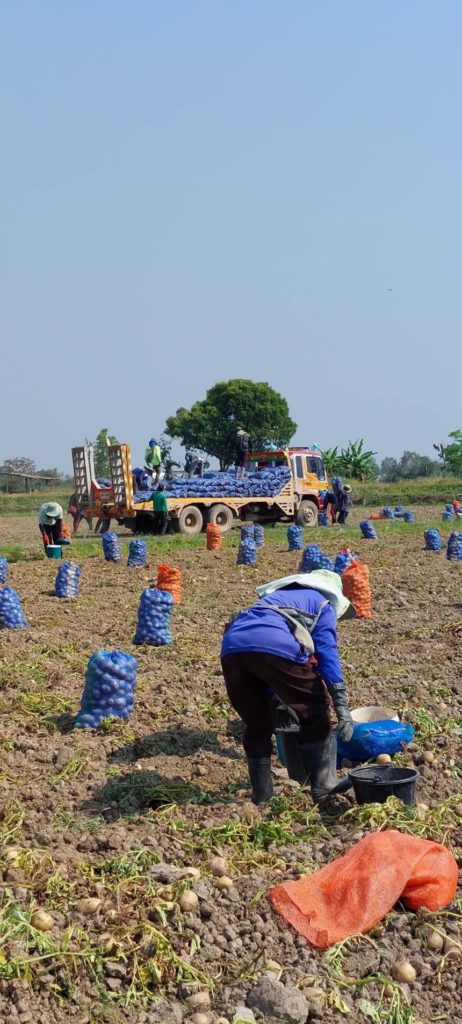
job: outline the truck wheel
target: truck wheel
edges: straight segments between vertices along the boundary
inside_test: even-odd
[[[297,521],[299,525],[307,527],[315,527],[318,522],[318,509],[314,501],[307,499],[301,502],[297,515]]]
[[[233,525],[234,517],[231,509],[227,506],[223,504],[216,504],[211,507],[209,513],[209,522],[215,525],[219,528],[221,533],[229,532]]]
[[[178,517],[179,530],[182,534],[191,536],[199,534],[201,532],[203,525],[203,516],[201,510],[196,506],[191,505],[183,507]]]

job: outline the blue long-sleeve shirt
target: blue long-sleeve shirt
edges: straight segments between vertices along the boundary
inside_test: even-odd
[[[278,590],[261,599],[249,608],[241,612],[233,621],[224,635],[221,653],[222,657],[230,654],[248,652],[260,652],[269,653],[299,663],[306,663],[310,656],[296,639],[284,617],[277,612],[271,610],[271,605],[297,609],[306,614],[316,615],[325,598],[316,590],[294,585]],[[337,643],[336,617],[332,606],[329,602],[322,611],[312,633],[318,670],[325,682],[334,686],[343,685],[343,677]]]

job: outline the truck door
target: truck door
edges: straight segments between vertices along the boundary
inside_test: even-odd
[[[305,482],[304,478],[305,474],[304,465],[304,457],[301,455],[295,455],[291,455],[291,466],[294,483],[295,492],[300,495],[305,491]]]

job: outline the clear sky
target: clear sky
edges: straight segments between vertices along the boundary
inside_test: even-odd
[[[404,448],[432,454],[432,443],[462,424],[461,395],[462,134],[461,0],[74,0],[4,0],[0,10],[0,320],[1,340],[0,457],[31,456],[40,466],[70,468],[70,447],[104,427],[132,445],[136,464],[149,437],[160,433],[168,415],[202,397],[213,383],[236,376],[266,380],[284,395],[299,426],[295,441],[330,446],[361,437],[382,456],[399,456]]]

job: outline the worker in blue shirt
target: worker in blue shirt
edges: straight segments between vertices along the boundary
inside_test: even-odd
[[[343,594],[341,576],[327,570],[317,570],[311,573],[294,575],[257,588],[260,600],[236,616],[226,628],[222,644],[221,663],[229,700],[245,724],[243,743],[246,751],[253,803],[259,804],[269,800],[273,793],[271,773],[272,736],[274,729],[272,702],[273,694],[288,708],[299,726],[298,750],[306,781],[310,782],[313,799],[318,804],[336,788],[336,732],[332,729],[330,710],[332,701],[338,720],[338,733],[346,743],[352,738],[353,730],[337,643],[337,619],[355,614],[353,608]]]

